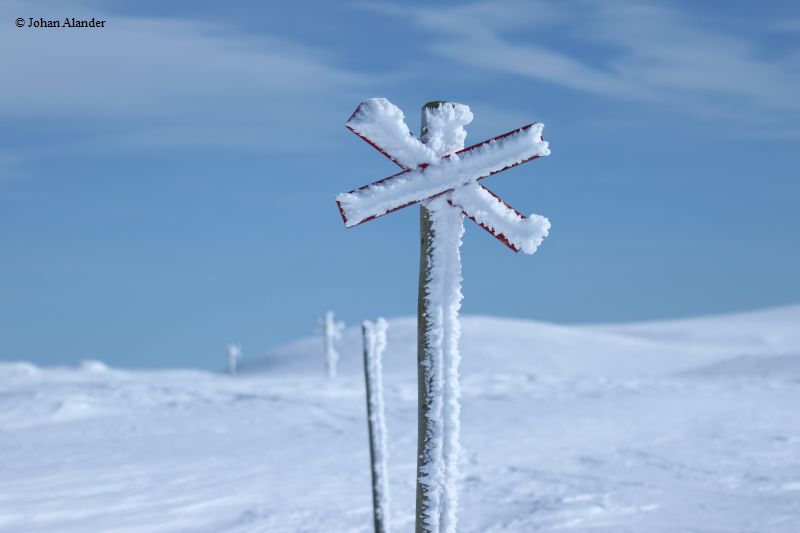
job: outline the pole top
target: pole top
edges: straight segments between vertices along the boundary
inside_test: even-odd
[[[427,109],[436,108],[441,106],[444,104],[452,103],[452,102],[440,100],[433,100],[435,101],[430,101],[426,103],[423,107],[423,109]]]
[[[435,109],[440,107],[446,104],[452,104],[452,102],[439,100],[436,100],[428,102],[422,106],[422,116],[421,137],[424,144],[428,131],[427,119],[425,111],[429,109]]]

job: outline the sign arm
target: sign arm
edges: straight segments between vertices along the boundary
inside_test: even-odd
[[[361,103],[356,109],[346,123],[346,128],[354,133],[404,170],[415,168],[421,164],[429,164],[439,159],[436,153],[412,134],[407,125],[402,111],[386,99],[380,98],[374,98]]]
[[[410,167],[406,166],[393,157],[388,151],[366,136],[360,133],[348,125],[345,126],[345,127],[367,143],[402,169],[407,171]]]
[[[433,164],[421,163],[416,168],[404,171],[366,186],[337,196],[337,201],[346,226],[351,227],[398,209],[445,193],[550,153],[548,143],[541,138],[542,124],[531,124],[439,159]]]
[[[464,211],[465,215],[514,250],[530,254],[534,253],[549,232],[550,224],[546,218],[539,215],[525,216],[505,202],[487,188],[477,183],[472,183],[458,188],[450,193],[449,198],[450,202]]]

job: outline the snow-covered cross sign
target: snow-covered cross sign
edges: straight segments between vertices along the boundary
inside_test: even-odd
[[[411,134],[401,110],[385,99],[374,98],[361,103],[345,126],[402,168],[399,173],[338,196],[337,203],[346,227],[355,226],[391,212],[445,194],[449,203],[460,208],[467,216],[515,251],[534,252],[548,232],[549,222],[538,214],[526,217],[478,182],[486,177],[549,154],[548,143],[542,139],[543,124],[534,123],[466,148],[462,148],[466,133],[462,127],[472,121],[472,114],[467,106],[456,104],[441,107],[448,111],[437,112],[428,110],[433,120],[428,123],[429,132],[424,143]]]
[[[347,127],[403,169],[397,174],[337,196],[339,211],[348,228],[413,204],[421,203],[421,247],[418,332],[419,425],[417,463],[417,501],[416,532],[421,533],[452,533],[456,531],[458,494],[457,490],[460,422],[459,353],[460,323],[458,317],[462,297],[460,249],[464,214],[514,250],[533,254],[551,227],[547,219],[538,215],[524,216],[480,184],[479,180],[550,153],[547,142],[542,137],[542,124],[534,123],[464,149],[465,127],[474,117],[467,106],[448,102],[430,102],[423,107],[421,139],[412,136],[401,110],[385,99],[375,98],[361,103],[347,122]]]

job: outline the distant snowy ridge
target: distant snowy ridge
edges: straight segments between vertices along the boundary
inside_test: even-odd
[[[516,373],[545,375],[625,377],[665,375],[690,371],[742,357],[770,357],[800,354],[800,304],[766,310],[686,319],[623,324],[580,325],[560,325],[535,321],[484,316],[462,316],[462,374],[489,373]],[[319,339],[308,338],[279,347],[264,355],[243,363],[243,372],[255,372],[301,374],[319,372],[318,362],[322,348]],[[386,373],[414,375],[416,362],[416,317],[389,319],[390,331],[384,364]],[[349,328],[343,334],[340,346],[341,357],[340,372],[350,375],[361,371],[361,336],[359,328]]]

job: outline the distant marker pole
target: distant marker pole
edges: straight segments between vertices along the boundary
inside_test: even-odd
[[[226,349],[228,365],[228,375],[235,375],[237,367],[237,360],[241,354],[241,349],[239,345],[233,344],[229,344]]]
[[[319,331],[323,338],[323,350],[325,361],[326,373],[330,379],[336,378],[337,374],[337,367],[339,359],[338,353],[335,347],[335,341],[340,340],[344,326],[343,322],[335,320],[333,311],[327,311],[319,320]]]
[[[382,374],[382,355],[386,345],[386,321],[380,318],[375,322],[363,321],[362,326],[367,413],[371,468],[374,525],[374,533],[390,533],[388,472],[387,468],[388,444],[385,421]]]

